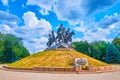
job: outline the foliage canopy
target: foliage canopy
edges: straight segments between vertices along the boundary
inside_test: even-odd
[[[0,34],[0,63],[6,63],[13,62],[20,59],[30,55],[28,51],[23,45],[22,39],[10,34]]]
[[[112,42],[112,43],[107,42],[103,41],[97,41],[88,43],[87,41],[73,42],[72,45],[74,45],[75,49],[76,50],[85,54],[87,54],[87,55],[99,60],[109,63],[120,63],[120,38],[116,37]]]

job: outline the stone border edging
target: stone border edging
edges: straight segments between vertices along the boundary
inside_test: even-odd
[[[69,72],[59,71],[45,71],[35,70],[34,68],[34,71],[32,67],[31,69],[26,68],[28,69],[24,68],[15,68],[7,66],[2,66],[2,68],[0,68],[2,70],[9,71],[22,72],[26,72],[39,73],[51,73],[55,74],[53,73],[66,74],[75,74],[75,70],[74,72],[70,72],[69,70]]]
[[[33,70],[36,71],[54,71],[67,72],[75,72],[75,68],[51,68],[39,67],[34,67]]]
[[[21,70],[33,70],[33,68],[15,68],[7,66],[2,66],[2,68],[9,69]]]
[[[27,72],[25,71],[30,72],[46,72],[50,73],[54,72],[57,73],[55,72],[62,73],[73,73],[77,72],[79,74],[93,74],[102,73],[109,72],[120,71],[120,66],[112,66],[98,67],[90,67],[90,69],[88,70],[83,70],[79,68],[80,69],[74,68],[42,68],[44,67],[40,68],[42,67],[27,68],[15,68],[7,66],[2,66],[2,69],[5,70],[13,70],[14,71]]]
[[[99,73],[112,72],[116,71],[120,71],[120,66],[110,66],[98,67],[94,67],[90,66],[88,70],[82,70],[82,67],[80,66],[78,67],[76,67],[76,72],[79,73],[85,73],[83,72],[88,73],[90,73],[88,72],[93,73],[94,72]]]

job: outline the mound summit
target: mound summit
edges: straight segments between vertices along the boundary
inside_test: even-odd
[[[38,67],[59,67],[63,68],[68,67],[73,67],[73,64],[72,63],[74,58],[86,58],[88,60],[88,64],[92,66],[97,66],[95,67],[102,66],[107,66],[109,65],[105,63],[90,57],[82,53],[78,52],[74,50],[48,50],[40,52],[37,53],[22,59],[11,64],[9,64],[9,66],[17,68],[32,68],[37,66]]]

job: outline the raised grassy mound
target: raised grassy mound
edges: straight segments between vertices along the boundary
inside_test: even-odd
[[[96,66],[107,66],[109,65],[105,63],[92,58],[84,54],[78,52],[74,50],[60,50],[62,51],[58,50],[60,51],[54,50],[51,50],[47,51],[39,52],[37,53],[32,55],[18,61],[8,65],[12,67],[23,68],[31,68],[36,66],[45,67],[72,67],[72,60],[75,58],[87,58],[89,65]]]

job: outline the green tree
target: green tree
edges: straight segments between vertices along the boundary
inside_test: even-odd
[[[112,42],[115,46],[120,46],[120,38],[116,37]]]
[[[109,63],[120,63],[120,53],[116,47],[117,46],[115,46],[112,44],[111,44],[107,47],[106,52],[106,62]]]
[[[79,42],[73,42],[72,45],[74,45],[75,50],[76,50],[85,54],[89,55],[90,51],[90,46],[88,42],[86,40],[85,42],[81,41]]]
[[[0,34],[0,62],[13,62],[20,59],[30,55],[28,51],[23,45],[22,39],[10,34]]]
[[[86,41],[85,42],[81,41],[79,42],[73,42],[72,44],[74,45],[75,49],[76,50],[83,53],[88,55],[99,60],[104,61],[105,61],[105,59],[106,49],[109,44],[108,42],[102,41],[97,41],[89,43]]]
[[[120,53],[120,46],[117,47],[119,51]]]
[[[104,41],[97,41],[90,43],[92,51],[91,49],[91,55],[90,56],[102,61],[106,61],[105,60],[106,49],[109,44],[110,43],[108,43]]]

